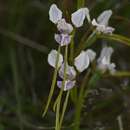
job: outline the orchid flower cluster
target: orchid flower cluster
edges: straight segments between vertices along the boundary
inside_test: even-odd
[[[107,10],[102,13],[101,14],[97,19],[98,20],[93,19],[92,22],[90,18],[89,9],[87,8],[81,8],[76,11],[77,12],[72,13],[71,18],[72,24],[66,22],[62,15],[62,11],[54,4],[52,4],[49,11],[49,17],[50,21],[54,23],[57,27],[58,33],[54,35],[54,37],[56,41],[61,47],[64,46],[68,46],[71,42],[71,38],[72,38],[71,34],[73,30],[74,26],[76,28],[83,26],[84,21],[86,18],[91,25],[96,27],[96,31],[99,33],[109,34],[111,35],[114,30],[115,29],[109,26],[108,27],[108,22],[112,14],[112,12],[111,10]],[[74,59],[74,65],[72,66],[67,63],[66,66],[66,77],[64,85],[64,91],[66,91],[74,87],[76,83],[76,78],[77,72],[80,73],[86,70],[93,61],[95,60],[96,56],[96,52],[90,49],[86,49],[88,50],[82,50],[80,54]],[[110,73],[114,73],[115,71],[115,64],[113,63],[111,63],[111,56],[113,52],[113,48],[109,47],[106,46],[102,49],[101,54],[97,60],[97,69],[98,69],[103,73],[104,73],[108,70]],[[62,86],[62,85],[64,77],[64,72],[65,64],[64,60],[63,55],[56,50],[53,50],[49,53],[48,58],[48,63],[53,67],[56,69],[56,63],[57,57],[59,54],[58,63],[58,72],[59,76],[62,80],[61,81],[57,81],[57,85],[60,89]]]

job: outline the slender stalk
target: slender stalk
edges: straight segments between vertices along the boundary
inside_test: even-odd
[[[85,0],[77,0],[77,7],[78,9],[84,6],[85,2]]]
[[[97,35],[99,39],[105,39],[109,41],[116,41],[124,44],[125,45],[130,46],[130,38],[120,35],[116,34],[108,35],[110,34],[99,34]]]
[[[54,72],[53,77],[52,83],[50,91],[48,98],[47,103],[42,116],[44,117],[47,111],[50,104],[50,102],[52,98],[55,87],[56,81],[58,70],[58,64],[60,52],[60,45],[58,48],[58,52],[56,60],[56,67]]]
[[[59,94],[54,105],[56,104],[56,126],[55,130],[60,130],[61,129],[60,122],[60,114],[61,100],[64,89],[64,87],[66,79],[66,69],[67,65],[68,53],[68,46],[65,47],[65,51],[64,60],[65,58],[64,67],[64,76],[61,89]]]
[[[67,106],[70,93],[70,91],[68,91],[66,95],[65,102],[64,103],[62,112],[60,120],[60,126],[61,128],[62,124],[64,116]]]
[[[79,130],[80,124],[81,112],[83,104],[84,97],[84,93],[87,80],[88,82],[88,77],[90,73],[90,69],[86,74],[81,85],[81,87],[79,95],[76,106],[75,117],[74,121],[75,127],[74,125],[74,130]]]
[[[53,110],[55,111],[56,106],[59,101],[59,99],[61,99],[64,89],[65,82],[66,78],[66,69],[68,57],[68,46],[66,46],[65,51],[64,60],[65,58],[64,67],[64,79],[63,80],[61,89],[59,94],[58,97],[57,97],[55,102],[53,106]]]
[[[125,77],[130,77],[130,71],[118,71],[113,74],[107,74],[105,75],[104,73],[104,77],[118,77],[116,78]]]
[[[75,31],[74,29],[72,36],[70,46],[70,54],[69,58],[70,64],[73,64],[74,56],[74,41]]]

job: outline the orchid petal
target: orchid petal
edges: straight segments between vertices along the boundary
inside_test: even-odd
[[[58,54],[59,53],[55,50],[52,50],[48,55],[48,62],[51,66],[55,68],[56,66],[56,62]],[[60,54],[59,54],[58,67],[59,68],[62,64],[63,60],[63,56]]]
[[[100,56],[97,61],[98,63],[97,67],[99,67],[97,68],[103,72],[103,73],[107,70],[111,71],[110,72],[110,73],[114,73],[115,71],[115,67],[117,66],[113,63],[111,63],[111,56],[113,52],[113,48],[109,47],[104,47],[101,52]]]
[[[71,20],[73,24],[77,27],[81,27],[83,24],[86,16],[90,22],[90,19],[89,12],[88,8],[82,8],[78,10],[71,15]]]
[[[58,21],[62,19],[62,11],[58,8],[56,4],[52,4],[49,11],[49,17],[50,21],[51,21],[55,24],[57,24]]]
[[[108,24],[108,22],[112,14],[112,11],[110,10],[106,10],[102,12],[97,19],[97,22],[100,24],[107,26]]]
[[[93,50],[89,49],[86,51],[86,53],[88,56],[91,62],[95,59],[96,55],[96,54]]]
[[[89,57],[86,53],[87,52],[83,51],[79,54],[80,55],[76,57],[74,63],[74,64],[79,72],[83,72],[84,70],[88,68],[90,62]]]
[[[99,25],[95,19],[92,20],[92,25],[95,26],[99,26]]]

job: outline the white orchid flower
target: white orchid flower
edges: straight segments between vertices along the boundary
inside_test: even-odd
[[[95,59],[96,55],[96,54],[93,50],[89,49],[85,51],[83,51],[76,57],[74,61],[74,66],[75,64],[76,68],[79,72],[83,72],[84,70],[88,68],[89,64]]]
[[[72,89],[75,85],[76,81],[66,80],[64,86],[64,91],[66,91]],[[57,81],[57,85],[60,89],[62,87],[63,81]]]
[[[55,34],[54,39],[55,37],[56,42],[60,44],[60,46],[64,46],[68,45],[71,41],[71,36],[67,34]]]
[[[49,17],[50,21],[57,25],[58,32],[59,30],[61,33],[65,33],[70,34],[73,30],[73,28],[71,24],[67,23],[65,19],[63,18],[62,17],[62,11],[58,8],[56,4],[52,4],[49,11]]]
[[[101,13],[97,19],[97,22],[94,18],[92,21],[92,25],[98,27],[95,29],[99,32],[106,34],[112,34],[112,33],[115,29],[109,26],[108,25],[109,20],[112,14],[112,11],[111,10],[107,10],[105,11],[102,13]]]
[[[76,71],[75,71],[74,67],[67,64],[66,67],[66,78],[70,80],[71,80],[75,79],[76,75]],[[63,80],[64,76],[64,63],[63,63],[59,71],[59,75]]]
[[[58,53],[56,50],[52,50],[48,55],[48,62],[51,66],[55,68],[56,66],[56,62],[58,54]],[[62,65],[63,61],[63,57],[62,54],[59,54],[58,67],[58,68]]]
[[[98,67],[97,68],[103,72],[103,73],[107,71],[108,70],[111,72],[109,73],[114,73],[115,71],[115,67],[117,66],[113,63],[111,63],[111,56],[113,52],[113,48],[109,47],[104,47],[101,52],[100,56],[97,61],[98,65]]]
[[[90,22],[91,21],[90,18],[89,12],[88,8],[83,8],[79,9],[71,15],[71,19],[72,23],[76,26],[74,27],[78,27],[77,28],[82,26],[86,17],[87,17],[88,21]]]

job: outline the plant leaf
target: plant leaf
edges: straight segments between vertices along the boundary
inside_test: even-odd
[[[111,34],[113,35],[107,34],[97,34],[97,37],[102,39],[111,40],[109,41],[113,40],[124,44],[128,46],[130,46],[130,38],[128,38],[124,36],[116,34]]]

